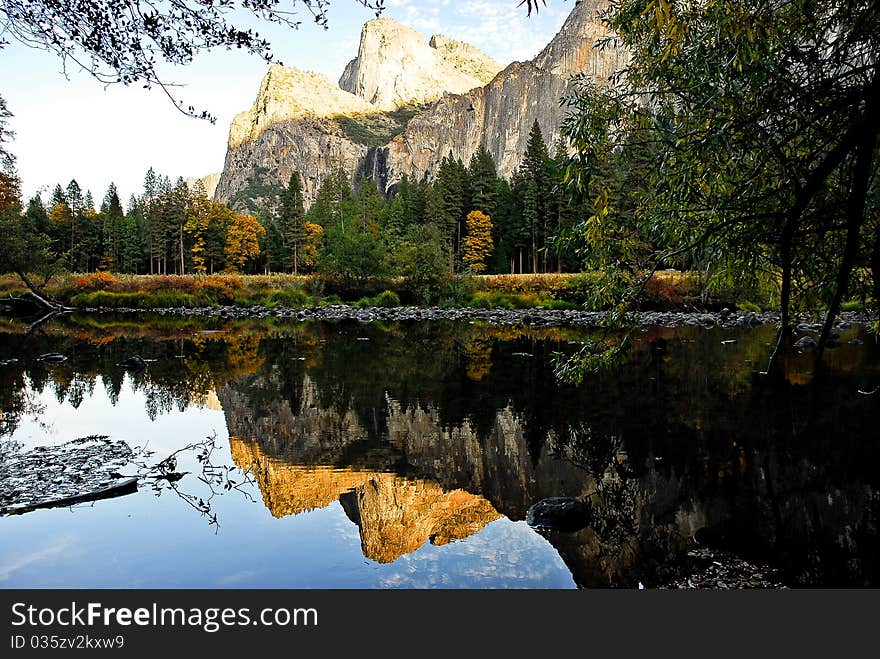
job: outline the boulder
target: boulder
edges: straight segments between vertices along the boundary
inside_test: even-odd
[[[590,508],[588,504],[580,499],[569,497],[552,497],[537,502],[530,507],[527,512],[527,521],[528,525],[539,530],[549,530],[565,532],[575,532],[589,525],[590,519]]]
[[[799,350],[804,351],[811,351],[817,348],[817,342],[810,336],[803,336],[794,343],[794,347]]]

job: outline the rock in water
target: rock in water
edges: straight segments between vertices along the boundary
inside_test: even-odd
[[[808,336],[803,336],[794,343],[794,347],[800,350],[805,351],[809,351],[813,350],[817,347],[817,343],[812,337]]]
[[[146,367],[146,363],[139,355],[135,355],[122,362],[117,364],[117,366],[130,370],[141,370]]]
[[[39,361],[50,363],[61,363],[67,361],[67,356],[57,353],[46,353],[37,357],[38,362]]]
[[[539,501],[531,506],[527,512],[527,522],[529,526],[541,530],[550,530],[566,532],[573,532],[588,526],[590,519],[590,509],[587,503],[579,499],[570,497],[554,497]]]

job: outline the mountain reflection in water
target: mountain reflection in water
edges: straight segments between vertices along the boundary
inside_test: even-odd
[[[112,402],[126,382],[141,395],[150,418],[204,404],[224,412],[232,461],[255,477],[264,506],[278,521],[338,504],[358,532],[363,557],[388,565],[429,545],[474,541],[498,519],[523,520],[530,505],[546,497],[578,497],[591,503],[591,525],[575,533],[542,532],[581,587],[658,585],[675,575],[696,533],[719,546],[780,568],[789,585],[877,585],[879,457],[876,396],[858,394],[880,385],[880,349],[862,328],[849,329],[828,356],[826,376],[812,380],[810,354],[786,358],[786,383],[773,383],[762,376],[774,328],[743,330],[645,327],[626,364],[616,372],[593,377],[579,389],[558,383],[553,376],[552,353],[572,350],[583,335],[576,330],[444,323],[398,324],[236,322],[156,319],[138,324],[102,317],[103,323],[77,317],[26,339],[9,326],[4,345],[32,354],[61,351],[71,357],[63,366],[50,368],[27,359],[0,371],[0,406],[7,435],[30,414],[34,393],[52,389],[57,399],[77,408],[101,384]],[[113,365],[133,353],[158,360],[141,373],[124,376]],[[845,343],[860,336],[862,345]]]

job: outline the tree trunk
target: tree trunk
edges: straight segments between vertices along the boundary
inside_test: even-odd
[[[875,307],[880,307],[880,224],[875,231],[874,243],[871,258],[873,300]]]
[[[47,309],[54,311],[58,311],[66,309],[66,307],[50,296],[41,291],[34,285],[23,271],[15,270],[16,273],[29,290],[34,299],[42,306]]]
[[[782,268],[782,277],[780,289],[780,303],[781,321],[776,345],[770,359],[768,367],[768,373],[778,373],[778,356],[782,351],[791,331],[790,305],[792,277],[792,262],[791,253],[795,222],[793,217],[789,217],[784,227],[780,241]]]
[[[865,126],[866,139],[859,144],[856,151],[856,159],[853,172],[853,180],[847,206],[847,233],[844,253],[838,273],[836,289],[827,313],[816,351],[815,368],[819,366],[836,317],[849,285],[852,270],[858,256],[861,228],[864,222],[867,194],[872,172],[872,166],[877,135],[877,127]]]
[[[185,257],[184,253],[183,230],[183,225],[181,224],[179,228],[179,236],[180,258],[180,273],[181,275],[185,274]]]

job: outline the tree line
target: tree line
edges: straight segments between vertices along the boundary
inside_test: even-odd
[[[50,260],[69,272],[106,271],[137,274],[250,273],[283,272],[295,274],[319,272],[356,281],[399,274],[404,270],[423,269],[433,277],[463,273],[525,273],[562,271],[578,267],[573,255],[563,249],[559,236],[573,225],[578,209],[560,190],[562,154],[552,158],[536,121],[520,166],[509,180],[499,176],[492,155],[482,148],[466,164],[449,156],[443,160],[434,179],[405,177],[386,195],[367,177],[352,182],[349,174],[339,168],[329,173],[321,183],[314,201],[306,212],[300,173],[295,172],[284,187],[252,178],[244,195],[233,200],[233,205],[251,211],[242,214],[208,197],[200,181],[190,187],[181,177],[175,181],[149,168],[140,195],[132,195],[124,209],[116,186],[111,182],[100,204],[73,179],[65,187],[58,183],[47,198],[35,194],[21,211],[22,221],[44,246]]]
[[[264,231],[252,217],[235,213],[223,204],[210,200],[200,182],[191,189],[182,178],[173,183],[167,176],[159,175],[151,167],[146,174],[143,193],[138,196],[132,195],[124,211],[115,184],[110,183],[98,210],[90,192],[84,192],[74,178],[65,188],[57,184],[47,201],[35,194],[29,201],[22,215],[23,224],[41,238],[53,260],[69,271],[84,272],[97,270],[139,274],[183,274],[240,270],[259,254],[259,237]]]

